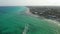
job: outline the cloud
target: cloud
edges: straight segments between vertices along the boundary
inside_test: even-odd
[[[15,5],[19,6],[18,5],[22,6],[26,6],[27,4],[27,6],[34,5],[34,6],[38,5],[42,6],[40,5],[60,5],[60,0],[0,0],[0,6],[11,6],[9,5],[17,6]]]

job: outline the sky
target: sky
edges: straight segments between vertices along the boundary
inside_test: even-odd
[[[54,6],[60,6],[60,0],[0,0],[0,6],[42,6],[46,5],[51,6],[49,5]]]

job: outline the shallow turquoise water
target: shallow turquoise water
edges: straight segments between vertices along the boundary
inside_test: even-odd
[[[60,30],[58,26],[58,24],[50,23],[49,21],[45,21],[44,19],[40,19],[33,16],[27,15],[25,12],[25,11],[27,11],[27,8],[26,7],[19,7],[20,6],[0,7],[0,34],[23,34],[25,27],[26,24],[28,28],[28,30],[26,30],[27,32],[25,32],[26,34],[60,34],[59,32],[60,32]],[[27,25],[27,24],[29,24]],[[28,26],[29,25],[29,27]]]

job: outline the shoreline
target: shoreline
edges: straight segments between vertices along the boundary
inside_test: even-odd
[[[28,16],[33,16],[37,18],[41,18],[45,20],[46,21],[51,22],[57,25],[58,23],[58,27],[60,25],[59,21],[50,19],[47,19],[41,16],[35,15],[30,12],[29,8],[27,8],[26,14],[30,15]]]

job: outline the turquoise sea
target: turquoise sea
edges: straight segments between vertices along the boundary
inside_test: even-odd
[[[37,18],[33,16],[31,16],[28,14],[26,14],[27,8],[28,7],[18,6],[0,6],[0,34],[60,34],[60,26],[58,26],[58,24],[48,21],[43,19]]]

